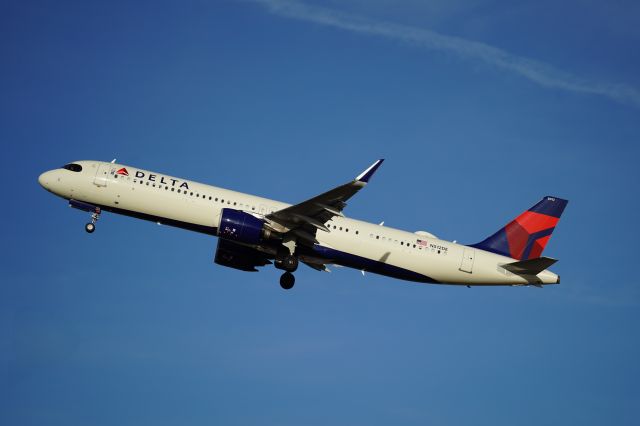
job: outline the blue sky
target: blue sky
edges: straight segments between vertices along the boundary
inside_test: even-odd
[[[4,147],[0,313],[0,423],[28,425],[247,424],[521,424],[636,424],[638,407],[640,299],[636,267],[640,114],[640,8],[636,3],[584,1],[549,2],[373,0],[301,2],[250,1],[30,2],[4,1],[0,6],[0,138]],[[346,215],[409,230],[426,230],[448,240],[478,242],[547,194],[571,200],[544,254],[561,260],[553,269],[562,276],[562,285],[546,288],[473,288],[418,285],[339,268],[327,275],[301,267],[294,290],[282,291],[273,267],[251,275],[212,264],[216,238],[105,214],[93,236],[82,231],[87,216],[39,188],[38,173],[78,159],[114,159],[120,162],[290,202],[297,202],[351,179],[379,156],[388,159],[368,187],[351,201]]]

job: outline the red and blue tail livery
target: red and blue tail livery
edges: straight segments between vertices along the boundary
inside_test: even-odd
[[[473,247],[488,251],[520,260],[526,260],[540,257],[554,230],[569,200],[547,196],[528,210],[524,212],[504,227],[483,241],[473,245]]]

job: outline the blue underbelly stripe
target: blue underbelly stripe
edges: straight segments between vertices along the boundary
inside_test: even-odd
[[[312,252],[313,254],[330,260],[334,263],[353,268],[391,277],[409,281],[425,283],[437,283],[439,282],[427,276],[410,270],[387,264],[383,262],[369,259],[345,252],[318,245],[314,245]]]

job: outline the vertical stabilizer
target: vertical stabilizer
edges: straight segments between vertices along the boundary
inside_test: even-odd
[[[520,260],[526,260],[540,257],[566,206],[569,201],[555,197],[545,196],[542,200],[492,235],[481,242],[470,246]]]

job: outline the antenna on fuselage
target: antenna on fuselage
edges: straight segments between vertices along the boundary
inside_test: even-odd
[[[116,158],[115,158],[109,163],[114,164],[116,162]]]

